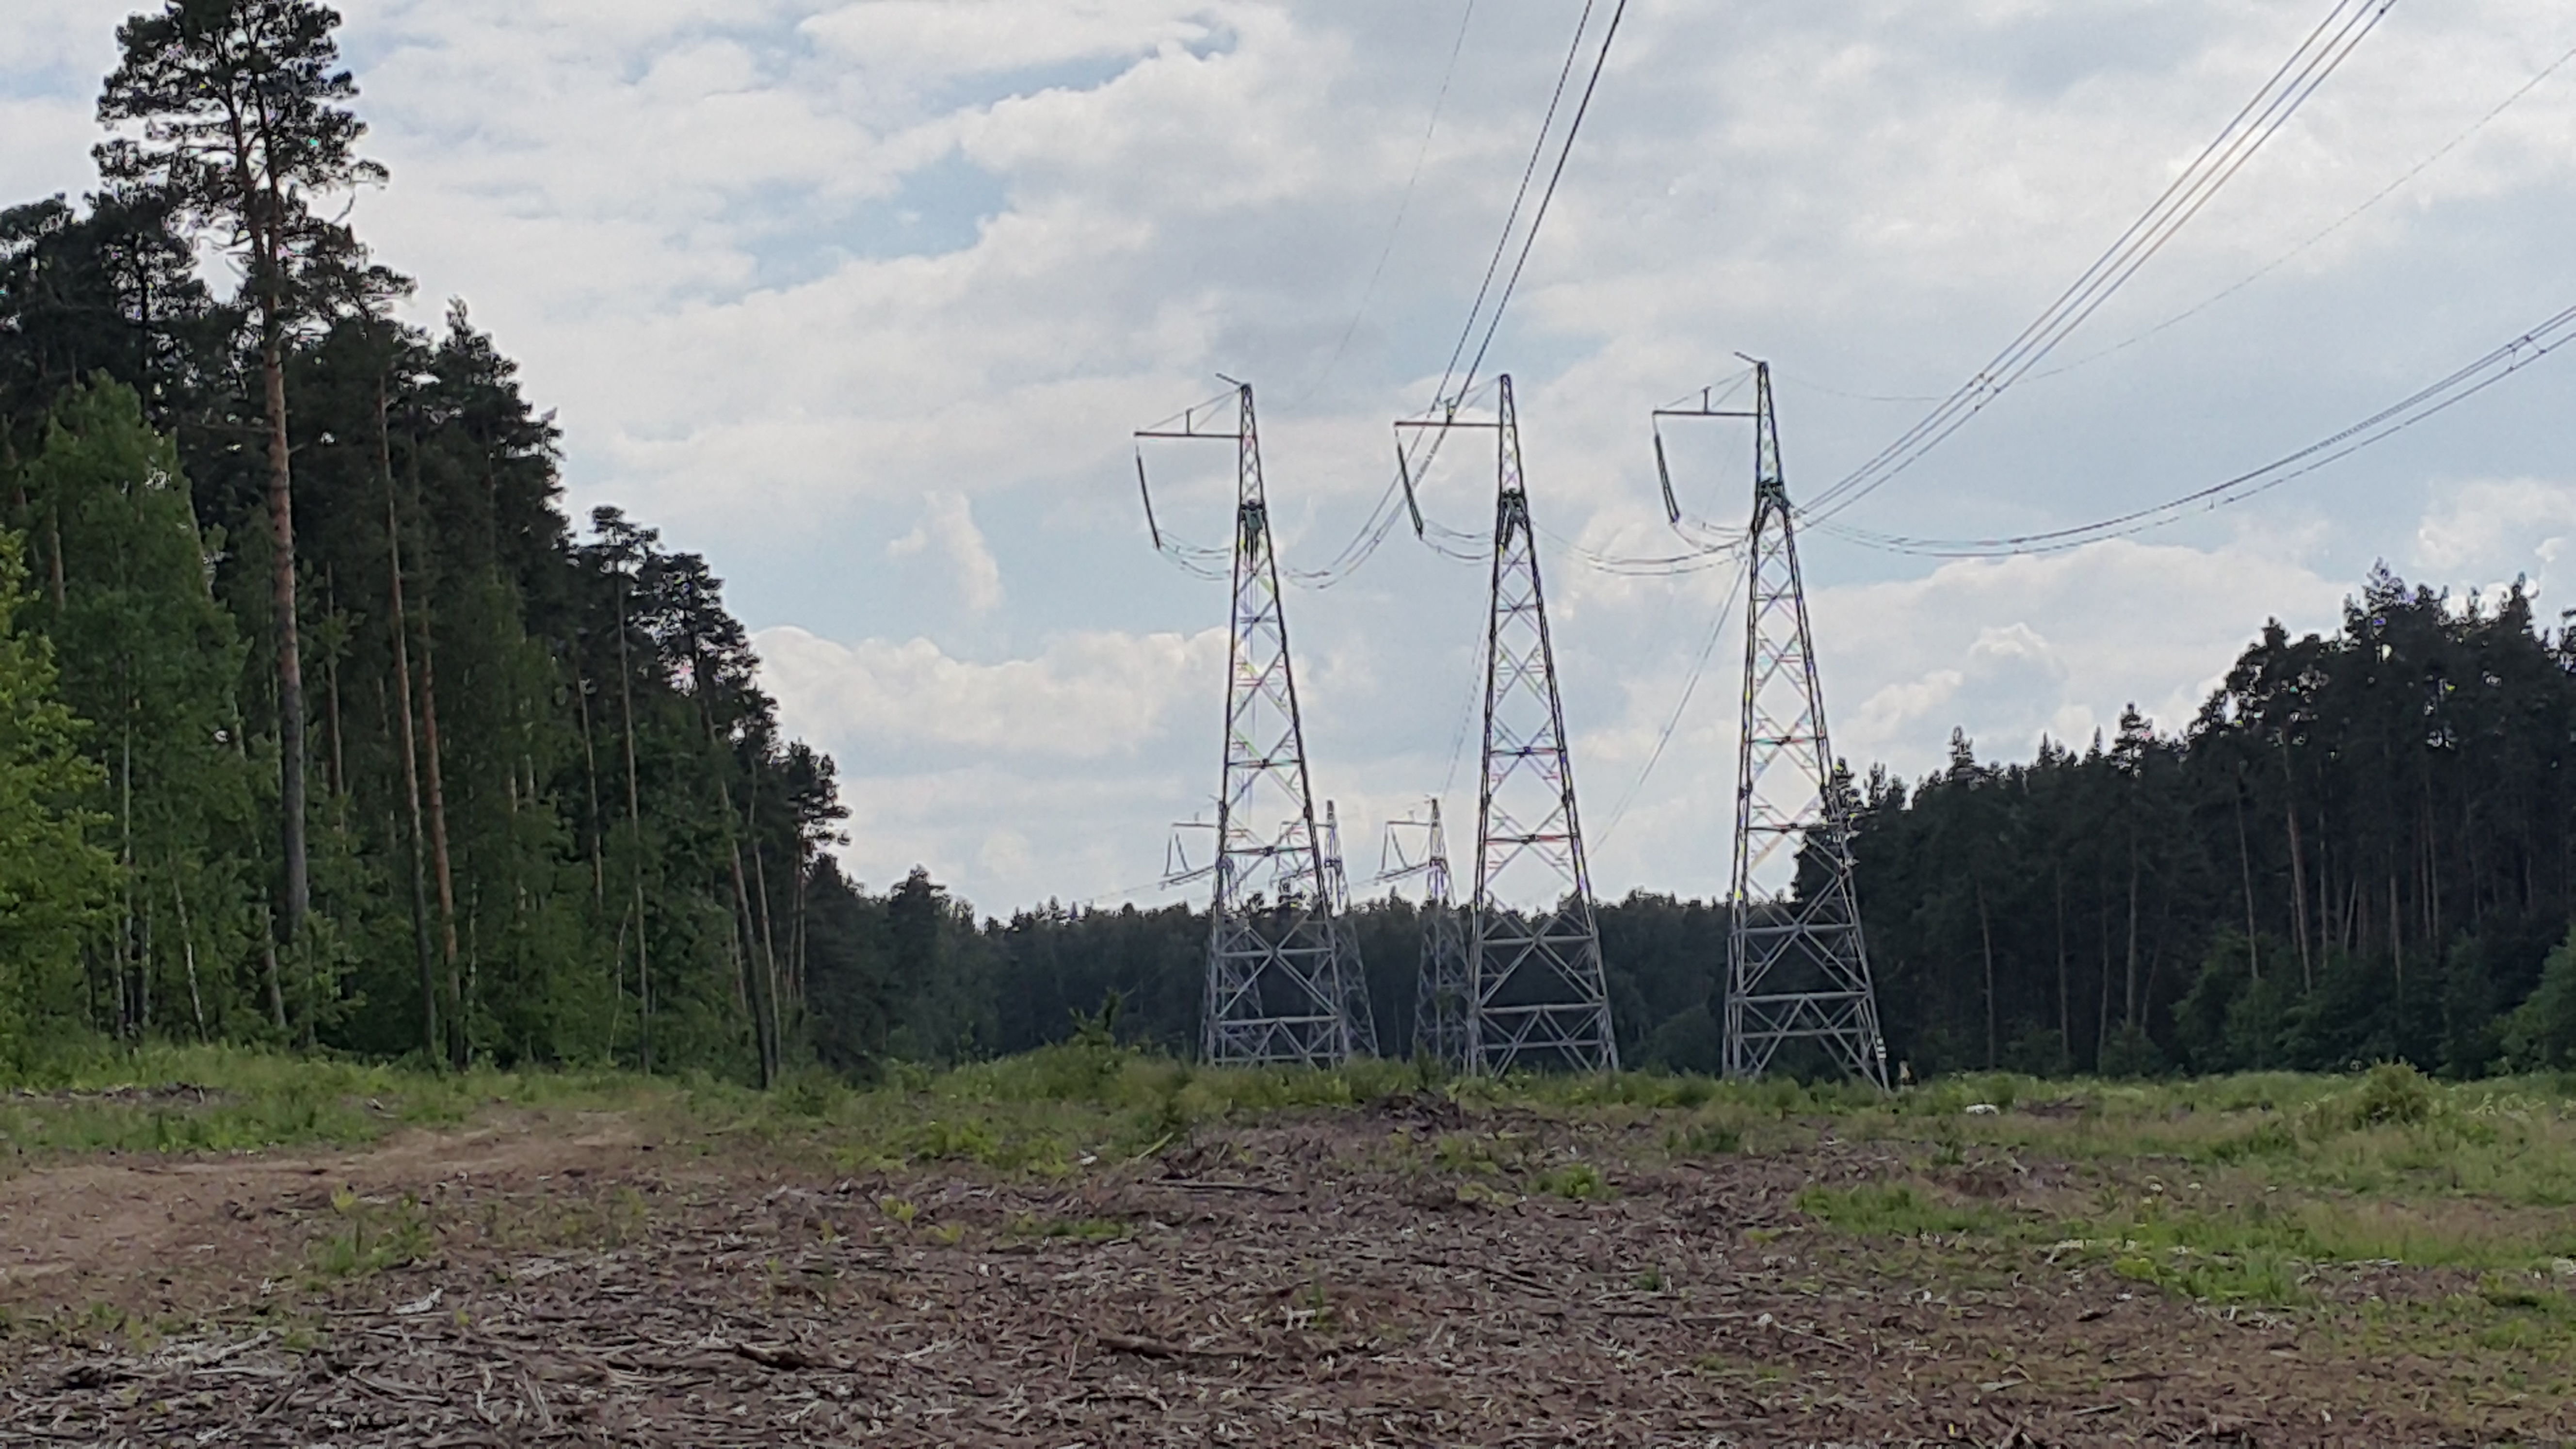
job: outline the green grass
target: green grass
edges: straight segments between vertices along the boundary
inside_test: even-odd
[[[0,1162],[25,1154],[210,1152],[369,1142],[404,1126],[452,1126],[495,1110],[614,1111],[675,1142],[713,1151],[736,1139],[850,1170],[955,1162],[1013,1175],[1062,1176],[1143,1160],[1217,1126],[1286,1112],[1333,1112],[1425,1092],[1446,1094],[1470,1121],[1419,1146],[1398,1132],[1394,1149],[1416,1170],[1579,1203],[1611,1195],[1613,1176],[1660,1144],[1666,1163],[1801,1148],[1822,1135],[1896,1146],[1916,1167],[1885,1182],[1809,1188],[1797,1205],[1830,1231],[1863,1236],[1965,1235],[2002,1245],[2097,1244],[2102,1263],[2143,1261],[2155,1282],[2203,1297],[2278,1300],[2294,1296],[2304,1265],[2382,1261],[2494,1273],[2529,1273],[2576,1252],[2576,1084],[2559,1077],[2444,1085],[2393,1066],[2350,1077],[2272,1073],[2180,1082],[2053,1082],[2007,1075],[1966,1075],[1884,1097],[1852,1084],[1738,1083],[1644,1073],[1450,1082],[1411,1063],[1361,1062],[1339,1070],[1213,1069],[1088,1039],[946,1071],[898,1068],[888,1083],[863,1089],[808,1070],[767,1094],[702,1078],[647,1078],[615,1071],[438,1072],[234,1048],[98,1048],[52,1057],[0,1092]],[[1942,1184],[1982,1171],[2011,1184],[2023,1158],[2066,1164],[2082,1181],[2044,1202],[1971,1198]],[[1589,1150],[1573,1162],[1542,1139],[1549,1129],[1630,1132],[1627,1159]]]
[[[1975,1234],[1992,1237],[2004,1237],[2012,1226],[2005,1215],[1988,1205],[1951,1203],[1932,1191],[1912,1184],[1879,1182],[1843,1188],[1816,1186],[1800,1191],[1794,1203],[1800,1211],[1837,1230],[1862,1236],[1917,1237],[1928,1234]]]
[[[1534,1179],[1534,1186],[1543,1193],[1577,1202],[1604,1200],[1614,1194],[1609,1180],[1597,1166],[1588,1162],[1576,1162],[1544,1170]]]
[[[235,1047],[150,1046],[60,1054],[0,1086],[0,1160],[19,1153],[136,1152],[225,1152],[300,1144],[357,1145],[407,1126],[439,1127],[460,1124],[497,1105],[632,1108],[675,1089],[623,1073],[558,1071],[434,1073],[397,1065],[357,1063]]]
[[[345,1187],[332,1196],[334,1224],[308,1246],[308,1261],[315,1277],[322,1280],[364,1277],[419,1261],[433,1252],[435,1237],[426,1208],[409,1194],[387,1201],[366,1200]]]
[[[945,1071],[900,1066],[868,1088],[807,1069],[767,1094],[711,1079],[583,1070],[446,1072],[243,1049],[158,1047],[69,1051],[0,1086],[0,1172],[17,1162],[97,1152],[185,1153],[363,1145],[406,1127],[440,1129],[507,1113],[612,1114],[661,1146],[716,1155],[742,1149],[839,1173],[954,1165],[989,1174],[1050,1179],[1113,1172],[1186,1151],[1193,1176],[1233,1176],[1267,1140],[1223,1131],[1286,1114],[1338,1114],[1392,1102],[1396,1113],[1341,1141],[1351,1169],[1399,1174],[1414,1201],[1492,1211],[1554,1198],[1568,1212],[1673,1175],[1778,1172],[1781,1159],[1835,1170],[1793,1198],[1802,1221],[1746,1229],[1748,1244],[1797,1235],[1799,1254],[1834,1254],[1936,1290],[2066,1281],[2280,1313],[2363,1352],[2505,1363],[2472,1390],[2499,1401],[2576,1382],[2576,1077],[2533,1077],[2448,1085],[2388,1066],[2353,1075],[2254,1074],[2179,1082],[2050,1081],[2005,1075],[1954,1077],[1885,1097],[1852,1084],[1738,1083],[1644,1073],[1463,1082],[1406,1063],[1362,1062],[1337,1071],[1208,1068],[1089,1039]],[[337,1196],[315,1225],[304,1267],[316,1284],[361,1279],[436,1255],[441,1233],[460,1228],[533,1247],[618,1244],[648,1231],[646,1204],[630,1190],[464,1223],[421,1201]],[[953,1248],[970,1230],[906,1199],[900,1181],[852,1231]],[[1072,1214],[993,1225],[1000,1237],[1074,1245],[1132,1239],[1145,1223]],[[1346,1309],[1320,1277],[1291,1302],[1292,1319],[1310,1332],[1335,1331]],[[1711,1358],[1699,1367],[1755,1392],[1782,1370]],[[1644,1293],[1667,1291],[1662,1271],[1625,1264],[1616,1280]],[[1873,1181],[1843,1176],[1851,1151],[1889,1160]],[[2377,1263],[2419,1271],[2391,1281]]]

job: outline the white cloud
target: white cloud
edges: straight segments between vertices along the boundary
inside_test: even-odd
[[[1935,669],[1913,679],[1891,682],[1874,691],[1862,703],[1843,732],[1845,740],[1882,742],[1925,733],[1927,727],[1937,726],[1941,712],[1949,708],[1968,678],[1963,670],[1954,668]]]
[[[8,145],[0,146],[0,184],[9,188],[0,207],[36,199],[40,194],[61,193],[76,197],[95,184],[91,178],[75,174],[67,176],[49,153],[84,151],[97,137],[88,106],[63,101],[14,99],[0,95],[0,136],[9,137]]]
[[[1209,39],[1216,24],[1209,7],[1145,0],[1141,3],[1065,3],[1061,0],[943,0],[870,0],[833,9],[803,21],[799,27],[832,54],[858,64],[877,84],[902,85],[907,77],[943,77],[1031,69],[1105,57],[1134,57]]]
[[[1225,590],[1163,569],[1144,545],[1126,430],[1214,391],[1217,370],[1259,383],[1274,522],[1287,566],[1315,568],[1350,539],[1387,482],[1388,419],[1428,400],[1513,194],[1572,19],[1560,7],[1477,6],[1446,94],[1437,89],[1464,4],[1323,7],[1239,0],[343,0],[370,151],[395,174],[355,215],[383,259],[420,277],[419,317],[461,293],[563,423],[574,508],[615,501],[714,561],[757,637],[790,725],[841,756],[858,868],[879,883],[919,860],[992,906],[1150,881],[1168,826],[1214,792]],[[1811,498],[1922,413],[1870,397],[1944,391],[1972,372],[2114,238],[2314,23],[2312,9],[2196,0],[1703,6],[1651,0],[1632,13],[1487,369],[1515,372],[1577,759],[1602,888],[1716,889],[1725,873],[1742,621],[1708,644],[1726,577],[1596,573],[1554,540],[1634,558],[1679,552],[1660,519],[1644,410],[1737,370],[1737,347],[1776,359],[1791,486]],[[2400,7],[2277,139],[2051,363],[2165,331],[2012,393],[1850,517],[1864,527],[1938,535],[2028,532],[2127,510],[2305,446],[2528,326],[2533,297],[2559,285],[2576,190],[2576,69],[2548,80],[2386,201],[2224,301],[2173,319],[2313,238],[2576,44],[2559,0]],[[2050,734],[2078,742],[2132,700],[2174,728],[2270,614],[2317,628],[2380,555],[2453,585],[2546,576],[2576,533],[2563,439],[2568,366],[2553,359],[2421,429],[2217,520],[2056,557],[1931,565],[1808,536],[1805,561],[1837,747],[1912,774],[1936,767],[1953,724],[1996,759]],[[1354,854],[1448,774],[1483,604],[1484,570],[1427,555],[1399,527],[1358,575],[1289,596],[1318,797],[1338,798]],[[88,108],[129,0],[0,5],[0,183],[9,201],[90,185]],[[1203,544],[1227,537],[1230,456],[1154,457],[1164,529]],[[1741,517],[1745,440],[1716,428],[1675,443],[1675,483],[1695,515]],[[1491,506],[1491,457],[1461,448],[1424,486],[1433,518],[1481,534]],[[1705,645],[1708,661],[1653,776],[1619,815]],[[1473,730],[1448,812],[1462,863],[1472,833]]]
[[[980,614],[1000,606],[1004,597],[1000,568],[983,534],[974,521],[970,501],[954,493],[936,493],[926,497],[927,520],[886,545],[887,555],[900,558],[922,554],[935,545],[950,567],[950,576],[967,611]]]
[[[2413,561],[2420,570],[2429,570],[2435,579],[2497,588],[2520,576],[2544,586],[2576,531],[2576,485],[2524,478],[2447,483],[2438,486],[2414,538]]]
[[[1911,774],[1938,767],[1951,725],[1966,729],[1984,759],[2024,757],[2044,733],[2078,744],[2133,702],[2169,731],[2182,727],[2269,617],[2299,629],[2331,627],[2350,585],[2262,555],[2113,540],[2057,555],[1948,562],[1921,579],[1822,590],[1813,598],[1820,636],[1835,645],[1824,665],[1829,702],[1844,680],[1881,681],[1835,740],[1838,751],[1855,760],[1883,760]]]
[[[70,71],[75,84],[97,78],[79,74],[93,66],[100,77],[115,63],[114,33],[119,23],[137,8],[127,0],[46,0],[40,4],[14,4],[0,11],[0,78]],[[79,97],[87,100],[94,90]]]
[[[984,665],[951,657],[929,639],[836,643],[790,625],[755,633],[765,679],[790,729],[845,751],[848,768],[859,770],[886,749],[943,754],[999,755],[1052,761],[1132,758],[1163,737],[1175,704],[1213,693],[1222,679],[1225,641],[1222,631],[1136,636],[1089,632],[1058,638],[1039,656]]]

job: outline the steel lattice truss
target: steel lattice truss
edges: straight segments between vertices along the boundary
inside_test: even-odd
[[[1554,661],[1521,466],[1511,379],[1499,382],[1498,488],[1487,659],[1477,870],[1467,953],[1469,979],[1466,1070],[1499,1075],[1524,1066],[1615,1070],[1617,1060]]]
[[[1887,1084],[1885,1051],[1852,878],[1849,784],[1837,773],[1831,753],[1780,456],[1767,364],[1757,364],[1755,487],[1747,604],[1747,641],[1731,898],[1733,905],[1725,1027],[1726,1068],[1731,1077],[1759,1077],[1786,1042],[1814,1041],[1848,1070],[1884,1088]],[[1792,852],[1796,875],[1785,895],[1756,897],[1753,874],[1785,846]]]
[[[1351,900],[1337,817],[1333,802],[1327,799],[1321,835],[1327,907],[1337,925],[1337,935],[1342,949],[1341,984],[1344,1013],[1351,1027],[1353,1050],[1372,1057],[1379,1054],[1374,1019],[1356,932],[1339,924],[1351,915]]]
[[[1464,1070],[1467,1062],[1468,1010],[1471,989],[1466,945],[1452,896],[1451,876],[1439,800],[1430,800],[1426,852],[1420,864],[1407,867],[1405,873],[1420,873],[1425,886],[1420,915],[1422,938],[1418,970],[1414,1050],[1455,1070]]]
[[[1365,1012],[1356,948],[1339,925],[1308,780],[1278,575],[1266,511],[1252,388],[1237,385],[1238,425],[1231,434],[1184,431],[1143,436],[1232,437],[1238,445],[1238,498],[1232,568],[1233,600],[1224,761],[1202,1037],[1202,1053],[1210,1062],[1332,1065],[1373,1049],[1373,1037],[1350,1016],[1354,1002]]]

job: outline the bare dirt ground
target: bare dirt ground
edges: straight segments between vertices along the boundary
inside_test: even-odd
[[[0,1443],[269,1445],[812,1444],[1104,1445],[2459,1444],[2566,1441],[2576,1410],[2523,1386],[2510,1354],[2397,1349],[2365,1328],[2366,1311],[2459,1294],[2457,1275],[2363,1265],[2320,1276],[2313,1306],[2268,1312],[2215,1308],[2036,1250],[1831,1234],[1794,1206],[1803,1186],[1893,1179],[2003,1204],[2073,1191],[2071,1169],[2024,1161],[2012,1174],[1922,1175],[1888,1148],[1841,1144],[1677,1163],[1645,1148],[1653,1129],[1480,1114],[1432,1097],[1204,1132],[1184,1147],[1043,1182],[948,1166],[844,1177],[761,1150],[654,1141],[618,1116],[520,1115],[358,1150],[178,1160],[99,1156],[30,1167],[0,1185]],[[1463,1141],[1599,1172],[1546,1193],[1450,1150]]]

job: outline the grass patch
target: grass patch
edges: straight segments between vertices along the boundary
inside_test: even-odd
[[[1598,1167],[1588,1162],[1574,1162],[1545,1170],[1536,1177],[1534,1184],[1541,1192],[1571,1201],[1584,1202],[1605,1200],[1613,1195],[1613,1189],[1608,1179]]]
[[[1409,1162],[1464,1182],[1459,1201],[1504,1200],[1512,1188],[1578,1202],[1609,1196],[1622,1158],[1590,1150],[1571,1163],[1549,1145],[1567,1130],[1620,1132],[1676,1161],[1800,1147],[1820,1134],[1891,1143],[1935,1171],[2011,1155],[2066,1164],[2094,1179],[2095,1200],[1973,1201],[1914,1180],[1808,1189],[1797,1206],[1834,1231],[1864,1236],[1981,1235],[2027,1245],[2061,1239],[2138,1245],[2162,1285],[2204,1297],[2277,1301],[2306,1264],[2373,1261],[2517,1274],[2576,1250],[2576,1099],[2557,1076],[2447,1085],[2394,1065],[2352,1075],[2253,1074],[2183,1082],[2051,1082],[1999,1073],[1963,1076],[1884,1096],[1853,1083],[1737,1082],[1647,1073],[1447,1081],[1413,1063],[1359,1062],[1337,1070],[1210,1068],[1118,1045],[1097,1034],[1015,1057],[938,1072],[902,1067],[883,1085],[860,1088],[808,1069],[767,1094],[701,1077],[649,1079],[611,1071],[442,1072],[230,1048],[89,1046],[42,1059],[0,1094],[0,1163],[24,1154],[221,1152],[301,1144],[360,1145],[402,1127],[458,1125],[497,1108],[616,1112],[701,1151],[749,1140],[844,1172],[947,1163],[1044,1178],[1114,1168],[1186,1146],[1204,1129],[1285,1112],[1341,1112],[1438,1092],[1466,1111],[1470,1121],[1427,1142],[1396,1134]],[[612,1242],[633,1231],[634,1210],[601,1212],[576,1235]]]
[[[325,1281],[371,1276],[388,1269],[407,1266],[429,1255],[435,1244],[428,1211],[409,1193],[392,1200],[366,1199],[343,1187],[332,1198],[333,1221],[328,1230],[308,1247],[307,1258],[314,1278]]]
[[[1932,1190],[1905,1182],[1872,1182],[1844,1188],[1817,1186],[1800,1191],[1794,1202],[1799,1211],[1840,1232],[1873,1237],[1918,1237],[1928,1234],[1974,1234],[1999,1237],[2013,1226],[2003,1213],[1987,1204],[1957,1204],[1944,1200]]]
[[[68,1051],[38,1060],[0,1093],[0,1156],[108,1151],[153,1153],[230,1152],[302,1144],[350,1146],[372,1142],[404,1126],[438,1127],[459,1124],[496,1105],[636,1109],[670,1096],[672,1086],[623,1073],[566,1071],[437,1073],[394,1064],[363,1064],[249,1048],[149,1045]]]

